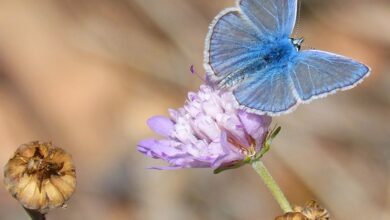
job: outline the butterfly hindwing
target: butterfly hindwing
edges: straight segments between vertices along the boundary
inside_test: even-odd
[[[293,93],[293,85],[286,66],[283,68],[275,68],[263,70],[263,73],[258,72],[252,77],[242,82],[234,91],[235,98],[243,108],[249,111],[257,113],[271,113],[275,115],[293,108],[297,104],[297,100]]]
[[[360,63],[349,58],[327,52],[315,50],[307,50],[299,52],[295,59],[292,62],[290,73],[295,89],[300,100],[306,102],[319,97],[323,97],[330,93],[340,90],[348,89],[353,87],[365,77],[369,74],[369,68],[363,64]]]

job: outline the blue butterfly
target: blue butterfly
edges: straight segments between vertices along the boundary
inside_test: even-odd
[[[206,69],[208,81],[220,88],[232,88],[235,97],[242,108],[250,112],[274,116],[291,112],[301,103],[307,103],[312,100],[326,96],[340,90],[350,89],[362,81],[370,72],[370,68],[363,64],[346,57],[327,52],[316,50],[300,50],[303,38],[295,39],[290,37],[293,31],[297,15],[297,0],[237,0],[237,7],[229,8],[223,11],[215,18],[210,27],[206,40],[204,65]]]

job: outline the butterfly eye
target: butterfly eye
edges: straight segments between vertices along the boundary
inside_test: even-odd
[[[304,42],[304,39],[303,38],[299,38],[295,39],[294,38],[290,38],[292,43],[297,50],[298,51],[300,51],[302,43]]]

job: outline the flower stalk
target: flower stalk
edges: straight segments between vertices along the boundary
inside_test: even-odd
[[[282,191],[267,169],[263,163],[259,160],[254,160],[251,164],[253,168],[258,174],[261,178],[267,187],[270,191],[274,198],[278,203],[284,213],[290,212],[294,211],[293,210],[290,204],[284,195]]]
[[[46,220],[45,214],[43,214],[36,210],[26,209],[28,208],[23,207],[24,209],[30,217],[33,220]]]

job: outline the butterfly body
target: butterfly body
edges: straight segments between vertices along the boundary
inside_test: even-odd
[[[349,58],[326,52],[314,50],[301,51],[302,38],[294,39],[290,37],[294,26],[297,9],[297,0],[239,0],[236,7],[222,11],[214,20],[210,27],[209,33],[206,40],[205,59],[205,65],[210,83],[222,88],[232,89],[236,99],[242,108],[255,113],[273,115],[278,115],[290,112],[300,103],[306,103],[316,98],[323,97],[336,91],[351,88],[369,74],[369,68],[362,64]]]
[[[286,67],[289,63],[297,54],[297,49],[294,45],[290,39],[286,38],[286,39],[279,41],[277,45],[273,42],[267,43],[266,45],[260,44],[256,46],[251,49],[253,55],[254,62],[250,65],[241,67],[237,65],[237,69],[231,73],[228,77],[224,78],[220,81],[219,80],[215,80],[216,83],[224,87],[229,86],[233,86],[248,77],[256,75],[266,75],[269,70],[275,68],[282,68]],[[242,74],[243,71],[247,72],[247,74]]]
[[[285,40],[281,40],[276,44],[271,44],[263,56],[263,60],[267,63],[276,65],[285,64],[295,55],[296,55],[296,50],[290,39],[283,39]]]

